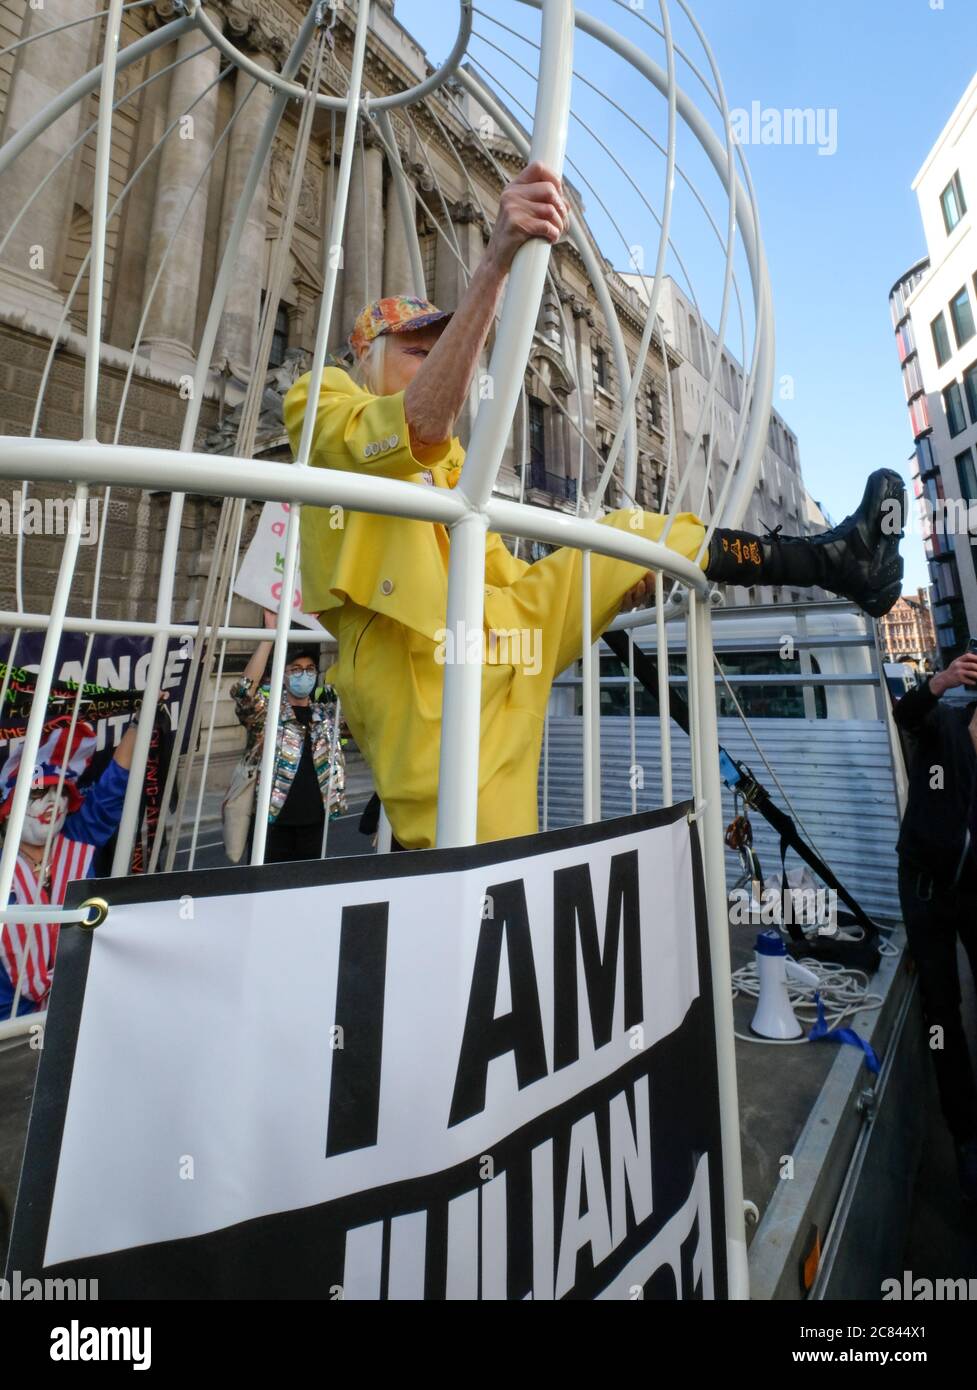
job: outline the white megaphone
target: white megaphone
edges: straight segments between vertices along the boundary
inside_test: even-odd
[[[803,1031],[793,1011],[788,994],[788,980],[815,987],[820,983],[816,975],[787,956],[786,947],[782,937],[778,931],[771,929],[758,934],[755,947],[755,955],[759,980],[759,1000],[751,1025],[751,1032],[759,1036],[779,1040],[795,1039],[803,1036]]]

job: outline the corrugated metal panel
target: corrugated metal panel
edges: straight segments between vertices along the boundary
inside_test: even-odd
[[[887,730],[879,721],[754,719],[751,725],[767,758],[787,792],[816,849],[869,914],[888,919],[899,919],[895,848],[899,823]],[[554,717],[549,720],[549,828],[578,823],[582,815],[581,720],[577,717]],[[629,720],[607,716],[601,722],[602,815],[606,818],[631,814]],[[636,793],[639,811],[660,805],[661,785],[658,719],[636,718],[637,762],[643,773],[644,788]],[[779,806],[789,811],[739,719],[719,719],[720,740],[730,753],[750,766]],[[673,725],[673,790],[676,801],[691,796],[689,739]],[[752,815],[754,838],[765,876],[779,871],[779,840],[761,816]],[[727,876],[731,884],[740,873],[738,856],[727,854]],[[733,796],[724,787],[724,814],[727,824],[733,814]],[[800,863],[791,855],[788,868]]]

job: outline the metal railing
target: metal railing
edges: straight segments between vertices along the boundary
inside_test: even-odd
[[[553,473],[547,470],[543,462],[532,459],[529,471],[529,486],[533,489],[576,503],[578,490],[576,479]]]

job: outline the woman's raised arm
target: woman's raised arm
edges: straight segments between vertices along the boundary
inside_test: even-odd
[[[534,236],[555,242],[569,225],[568,206],[563,197],[561,179],[541,163],[532,163],[502,193],[495,227],[484,254],[455,313],[404,393],[405,413],[413,444],[427,445],[440,443],[450,438],[464,403],[493,319],[500,292],[518,249]]]

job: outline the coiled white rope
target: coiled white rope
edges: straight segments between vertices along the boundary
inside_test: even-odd
[[[801,1025],[815,1024],[817,1017],[816,993],[820,995],[828,1028],[835,1029],[860,1014],[878,1010],[883,1004],[882,995],[869,991],[869,977],[863,970],[805,957],[796,962],[817,976],[818,985],[809,986],[788,978],[786,985],[790,1004]],[[731,974],[734,999],[741,995],[757,999],[759,995],[759,977],[756,963],[754,959]],[[783,1040],[763,1038],[756,1035],[734,1032],[738,1039],[756,1043],[772,1043],[779,1046],[808,1043],[808,1036]]]

